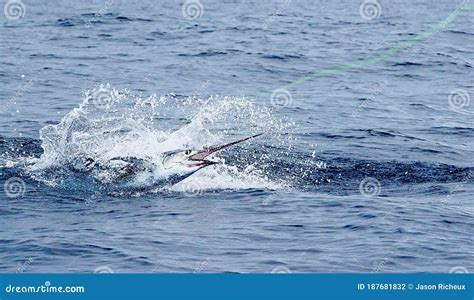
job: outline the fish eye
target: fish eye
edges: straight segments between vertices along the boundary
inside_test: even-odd
[[[185,150],[184,154],[185,152],[185,155],[190,155],[192,151],[190,150]]]

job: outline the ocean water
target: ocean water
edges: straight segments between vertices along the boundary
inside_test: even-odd
[[[472,1],[218,1],[22,1],[10,10],[5,0],[4,14],[0,15],[0,188],[0,272],[239,272],[243,273],[360,272],[474,272],[474,178],[474,110],[471,101],[474,96],[474,23]],[[89,173],[74,174],[69,166],[83,165],[88,156],[100,159],[122,156],[157,159],[163,151],[184,148],[200,149],[259,133],[264,135],[216,154],[220,164],[205,168],[176,185],[147,190],[112,191],[101,189],[111,178],[104,176],[91,181]]]

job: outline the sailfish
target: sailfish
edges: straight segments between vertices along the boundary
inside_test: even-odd
[[[207,159],[210,155],[234,145],[258,137],[264,133],[254,135],[221,145],[204,148],[200,150],[190,149],[179,149],[162,153],[160,158],[157,162],[140,158],[132,157],[116,157],[109,160],[105,163],[99,163],[91,158],[87,159],[84,166],[83,171],[87,170],[92,172],[100,170],[106,170],[113,173],[115,179],[109,184],[109,188],[116,190],[146,190],[175,184],[187,178],[203,168],[217,164],[218,162]]]

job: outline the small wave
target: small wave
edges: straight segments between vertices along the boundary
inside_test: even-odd
[[[391,130],[362,129],[349,129],[337,134],[328,133],[324,132],[318,133],[318,137],[319,136],[329,139],[364,139],[372,137],[393,138],[402,138],[412,140],[422,140],[422,139],[395,131]]]
[[[414,107],[417,109],[422,109],[428,111],[438,111],[438,110],[432,107],[425,104],[419,103],[413,103],[409,104],[409,106]]]
[[[448,32],[456,34],[465,35],[474,35],[474,33],[469,32],[460,30],[456,30],[452,29],[453,30],[448,30]]]
[[[153,22],[153,19],[139,18],[140,17],[134,18],[121,15],[115,13],[107,12],[105,13],[85,13],[81,14],[58,19],[54,24],[55,26],[66,27],[81,26],[85,26],[105,24],[111,24],[131,22]]]
[[[396,63],[392,64],[392,66],[423,66],[423,64],[414,62],[410,62],[406,61],[408,62],[404,62]]]
[[[451,127],[443,126],[436,126],[426,129],[419,129],[420,132],[425,133],[432,134],[449,135],[453,135],[467,137],[474,137],[474,128],[468,127],[463,127],[455,126]]]
[[[226,55],[229,53],[221,51],[216,51],[208,50],[210,51],[206,51],[195,54],[178,54],[178,56],[187,57],[208,57],[222,55]]]
[[[268,54],[261,54],[261,57],[267,59],[277,60],[281,60],[298,59],[303,57],[299,55],[286,54],[284,55]]]

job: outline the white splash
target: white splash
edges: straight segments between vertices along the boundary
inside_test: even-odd
[[[43,170],[71,166],[78,170],[85,164],[88,158],[104,163],[115,157],[133,157],[146,159],[153,162],[158,162],[163,152],[179,149],[198,149],[227,142],[250,135],[263,132],[273,136],[273,142],[281,138],[278,134],[287,131],[292,124],[274,117],[271,109],[260,106],[247,98],[214,96],[207,99],[192,97],[181,99],[171,95],[158,97],[154,95],[144,98],[134,94],[128,90],[117,90],[108,85],[103,85],[83,93],[83,102],[64,117],[59,124],[46,126],[39,132],[44,152],[40,159],[30,167],[30,171],[37,174]],[[257,188],[278,189],[283,188],[284,184],[270,180],[263,167],[271,163],[267,156],[251,157],[247,165],[237,166],[222,164],[201,170],[181,183],[170,188],[178,191],[191,182],[199,182],[201,189],[240,189]],[[251,149],[264,146],[266,139],[252,140]],[[109,178],[105,175],[100,180],[106,183]],[[291,143],[291,137],[286,137],[284,142]]]

